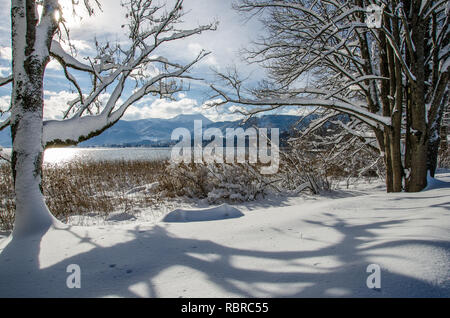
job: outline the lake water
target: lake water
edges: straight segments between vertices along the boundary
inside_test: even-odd
[[[71,148],[55,148],[47,149],[44,154],[44,163],[51,164],[60,164],[78,160],[106,161],[123,160],[147,160],[151,161],[168,159],[170,158],[171,148],[75,148],[69,147]],[[6,148],[4,152],[10,154],[11,150]]]

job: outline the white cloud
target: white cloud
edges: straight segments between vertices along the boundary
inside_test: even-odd
[[[146,103],[141,100],[138,104],[131,105],[125,113],[123,119],[126,120],[135,120],[147,118],[164,118],[166,119],[174,117],[181,114],[201,114],[213,121],[233,121],[244,118],[242,114],[232,113],[239,107],[234,105],[225,105],[217,107],[208,107],[204,105],[199,105],[196,99],[186,97],[186,93],[178,93],[178,100],[174,101],[163,99],[157,99],[150,103],[152,104],[143,105]]]
[[[199,105],[195,99],[187,98],[184,93],[179,93],[180,100],[173,101],[164,99],[155,99],[150,97],[143,99],[139,103],[130,106],[123,116],[122,120],[135,120],[149,118],[171,118],[181,114],[201,114],[213,121],[233,121],[244,118],[241,114],[232,113],[239,107],[234,105],[227,106],[227,105],[216,107],[206,107],[203,105]],[[51,119],[56,120],[60,120],[68,107],[67,103],[77,97],[77,93],[62,91],[57,92],[47,90],[43,92],[45,97],[44,106],[44,118],[47,120]],[[0,96],[0,110],[4,111],[8,109],[10,104],[10,95]],[[110,96],[110,95],[106,93],[100,96],[100,100],[104,105]],[[119,100],[119,105],[123,101]]]
[[[243,115],[238,113],[234,113],[238,106],[232,105],[223,105],[215,107],[209,107],[204,104],[202,108],[202,114],[209,118],[210,120],[215,121],[234,121],[239,120],[244,118],[244,116]]]
[[[47,64],[46,68],[48,69],[57,70],[61,70],[63,69],[60,63],[59,62],[52,58],[51,58],[49,63]]]
[[[12,59],[12,52],[11,47],[6,47],[0,46],[0,59],[2,59],[7,61],[11,61]]]
[[[188,49],[192,55],[196,55],[204,48],[198,43],[189,43],[188,45]]]
[[[131,74],[135,79],[142,80],[155,77],[162,73],[154,64],[149,64],[137,69],[134,69],[131,73]]]
[[[96,10],[95,14],[91,16],[88,15],[86,10],[82,4],[77,10],[78,17],[72,19],[69,26],[71,31],[72,38],[79,38],[91,40],[96,36],[107,34],[121,35],[124,31],[121,26],[126,22],[124,9],[121,5],[121,1],[115,0],[108,0],[106,5],[106,1],[102,1],[103,6],[101,10]],[[72,18],[70,12],[65,14]],[[72,0],[63,0],[67,2]],[[117,40],[115,38],[110,40]]]
[[[134,120],[146,118],[171,118],[176,116],[180,114],[186,114],[199,113],[201,110],[196,100],[184,97],[178,100],[174,101],[163,99],[158,99],[153,101],[151,105],[139,107],[138,105],[132,105],[129,107],[124,115],[123,119],[128,120]]]
[[[0,111],[4,112],[9,109],[10,105],[11,98],[10,95],[6,95],[4,96],[0,96]]]
[[[11,73],[11,69],[10,67],[6,67],[0,66],[0,76],[3,77],[9,76]]]
[[[67,103],[78,97],[77,93],[65,91],[59,91],[59,92],[44,90],[44,119],[52,119],[59,120],[63,118],[63,113],[69,108]],[[99,100],[104,106],[110,96],[107,92],[99,96]],[[123,102],[119,99],[118,103]]]
[[[256,37],[261,31],[261,24],[256,18],[246,21],[241,14],[232,9],[232,1],[210,0],[198,0],[194,1],[186,1],[184,5],[185,9],[189,14],[185,16],[186,24],[190,27],[195,27],[196,25],[209,23],[217,20],[219,23],[216,31],[202,33],[201,35],[190,38],[187,46],[194,50],[195,46],[213,52],[205,59],[210,65],[227,67],[231,64],[237,64],[243,69],[249,69],[249,67],[246,63],[242,62],[238,53],[241,48],[248,46],[251,41],[256,39]],[[176,44],[183,45],[182,40]],[[254,68],[253,65],[250,69]]]
[[[203,45],[193,42],[189,43],[187,47],[192,59],[196,58],[202,50],[207,51],[209,50],[201,46]],[[217,67],[219,66],[217,61],[214,55],[210,54],[205,57],[204,57],[200,63],[206,64],[208,66],[212,66]]]
[[[85,40],[79,39],[71,39],[69,43],[69,41],[60,42],[61,45],[64,50],[68,52],[72,53],[73,50],[75,50],[75,53],[82,52],[89,52],[93,53],[94,49],[93,45],[89,42]]]
[[[158,99],[152,102],[150,105],[140,106],[142,103],[130,106],[122,118],[125,120],[135,120],[147,118],[164,118],[166,119],[174,117],[181,114],[201,114],[213,121],[233,121],[244,118],[241,114],[231,113],[238,107],[234,105],[229,106],[211,107],[207,107],[198,104],[198,103],[195,99],[187,98],[184,93],[180,93],[177,95],[181,98],[176,101],[172,101],[164,99]]]
[[[66,103],[76,98],[78,94],[65,91],[55,92],[46,90],[44,93],[44,119],[62,119],[64,111],[66,110],[68,106]]]

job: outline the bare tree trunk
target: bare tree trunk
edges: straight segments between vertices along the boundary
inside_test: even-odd
[[[410,117],[408,118],[410,122],[410,130],[407,132],[408,144],[407,152],[409,152],[410,173],[406,181],[406,192],[417,192],[423,190],[427,184],[427,168],[428,138],[426,118],[425,93],[425,72],[424,68],[425,62],[424,42],[425,36],[425,22],[421,18],[416,15],[412,15],[411,20],[411,38],[415,45],[415,52],[409,54],[408,62],[415,77],[415,81],[411,84],[409,92],[410,110]],[[412,12],[420,12],[417,7]],[[414,3],[415,7],[420,4]]]
[[[410,136],[411,141],[410,143],[411,165],[409,178],[406,179],[406,192],[417,192],[422,190],[426,187],[427,183],[427,159],[428,143],[426,139],[424,141],[424,137],[418,136],[412,133]]]
[[[403,167],[401,163],[400,143],[400,139],[396,136],[395,132],[392,137],[391,146],[391,150],[393,178],[393,192],[401,192],[402,190],[403,171]]]
[[[390,146],[391,142],[390,133],[386,130],[384,134],[385,136],[384,143],[385,145],[384,152],[384,159],[386,170],[386,189],[388,193],[394,192],[394,183],[393,176],[392,163],[391,148]]]
[[[400,62],[395,57],[391,46],[387,44],[386,38],[384,33],[380,33],[380,69],[381,75],[390,79],[381,81],[381,99],[383,107],[383,116],[391,117],[392,127],[385,127],[385,152],[388,157],[385,161],[386,165],[386,173],[391,174],[389,177],[389,184],[387,184],[387,192],[402,192],[403,169],[401,155],[401,131],[402,101],[402,88]],[[397,24],[397,20],[393,17],[392,26],[395,40],[399,43],[399,37]],[[385,20],[384,23],[386,28],[391,28],[389,21]]]
[[[403,169],[401,149],[401,132],[402,118],[403,106],[402,108],[403,100],[403,96],[402,77],[400,67],[400,63],[397,59],[397,63],[394,63],[395,70],[392,70],[395,75],[395,83],[393,77],[391,80],[395,89],[391,96],[394,96],[395,91],[395,103],[392,103],[391,110],[392,127],[391,132],[391,150],[393,177],[393,192],[402,192],[402,183],[404,174]]]

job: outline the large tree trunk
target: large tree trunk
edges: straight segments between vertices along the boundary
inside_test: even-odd
[[[29,234],[46,229],[55,222],[45,203],[41,188],[43,151],[42,142],[42,111],[39,106],[40,95],[33,95],[36,91],[36,87],[28,87],[31,85],[15,84],[14,91],[15,98],[13,100],[14,106],[11,111],[11,129],[13,141],[12,160],[11,162],[12,166],[16,204],[14,231],[14,235]]]
[[[407,49],[407,62],[415,78],[414,81],[409,80],[408,94],[407,98],[408,102],[408,107],[407,111],[409,111],[407,133],[407,147],[409,166],[409,174],[407,178],[405,187],[407,192],[417,192],[423,190],[427,184],[427,171],[428,133],[426,117],[425,92],[425,52],[426,30],[426,23],[419,14],[411,14],[407,17],[410,19],[409,25],[411,29],[411,37],[414,47]],[[420,2],[414,1],[411,7],[411,11],[406,14],[420,12]]]
[[[410,192],[422,191],[427,186],[427,172],[433,177],[436,169],[439,146],[439,133],[443,107],[447,101],[448,69],[445,59],[439,60],[446,55],[445,49],[449,44],[448,28],[448,21],[444,21],[443,25],[439,27],[437,10],[428,15],[419,14],[422,3],[414,0],[411,5],[405,6],[407,23],[405,23],[410,31],[411,39],[409,45],[407,36],[406,62],[413,75],[413,80],[408,79],[407,94],[407,155],[406,159],[409,170],[409,175],[406,181],[406,190]],[[442,50],[434,49],[438,42],[442,45]]]
[[[45,203],[41,185],[42,177],[43,146],[42,141],[43,119],[43,78],[45,66],[50,58],[45,53],[45,43],[37,43],[36,34],[37,19],[34,1],[13,1],[11,12],[12,23],[13,75],[11,118],[11,132],[13,144],[11,162],[14,184],[16,208],[13,235],[17,236],[33,234],[37,232],[42,232],[58,222],[51,214]]]
[[[410,140],[410,147],[409,151],[411,156],[411,163],[409,176],[406,180],[406,192],[417,192],[422,190],[426,187],[427,183],[427,159],[428,143],[425,137],[418,136],[415,134],[410,134],[409,138]]]
[[[400,67],[400,63],[397,58],[397,63],[390,63],[391,73],[396,75],[391,76],[391,96],[395,96],[395,102],[390,103],[391,110],[392,128],[390,129],[391,137],[391,159],[393,175],[393,192],[401,192],[403,188],[402,184],[404,173],[403,168],[401,146],[401,133],[403,106],[403,97],[402,76]],[[390,51],[390,59],[394,60],[394,55],[391,48]]]
[[[400,137],[399,133],[401,122],[401,105],[399,111],[395,110],[395,102],[399,100],[397,95],[395,101],[387,96],[395,96],[397,87],[396,88],[394,57],[392,50],[387,44],[384,33],[380,33],[380,39],[382,50],[380,50],[380,71],[382,76],[391,79],[381,81],[380,90],[380,95],[382,106],[382,114],[387,117],[391,116],[392,120],[392,127],[384,127],[384,147],[386,174],[386,184],[387,192],[402,192],[402,169],[400,147]],[[384,26],[389,27],[386,20]],[[400,94],[400,105],[402,103]]]

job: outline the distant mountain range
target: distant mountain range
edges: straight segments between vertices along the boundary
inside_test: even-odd
[[[79,144],[79,147],[158,147],[169,146],[177,142],[170,139],[174,129],[181,127],[188,129],[193,136],[195,120],[201,120],[203,125],[202,129],[215,128],[219,128],[225,136],[226,128],[236,128],[241,127],[245,129],[254,126],[264,128],[279,128],[282,136],[288,134],[292,127],[296,125],[300,128],[309,123],[312,117],[308,117],[298,124],[301,117],[288,115],[266,115],[252,118],[243,124],[241,120],[235,121],[230,121],[214,122],[200,114],[194,114],[190,115],[179,115],[173,118],[167,119],[153,118],[131,121],[121,120],[98,136],[90,139]],[[11,147],[10,129],[4,129],[0,134],[0,146],[7,147]]]

